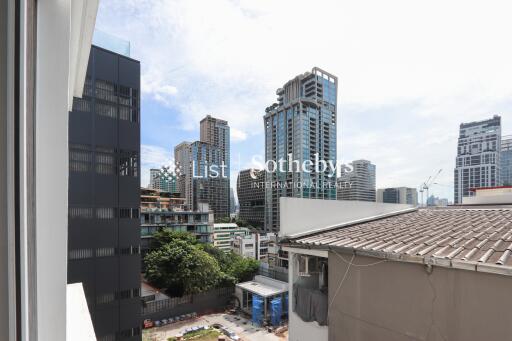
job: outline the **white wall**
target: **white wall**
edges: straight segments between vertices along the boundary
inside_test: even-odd
[[[325,200],[292,198],[280,197],[280,236],[291,236],[306,232],[312,232],[318,229],[322,229],[335,226],[357,220],[413,208],[413,205],[380,203],[373,202],[351,201]]]
[[[66,329],[64,323],[66,315],[67,248],[68,180],[68,117],[73,95],[81,95],[81,87],[75,91],[75,84],[83,84],[85,75],[97,10],[98,0],[78,0],[68,1],[38,1],[37,8],[36,116],[36,162],[36,198],[35,202],[37,237],[36,245],[37,275],[37,318],[38,340],[66,340]]]
[[[43,1],[38,3],[37,24],[37,61],[36,92],[36,212],[37,236],[37,292],[38,332],[40,340],[66,340],[66,329],[62,327],[66,314],[67,256],[67,214],[68,180],[68,100],[70,20],[70,1]]]

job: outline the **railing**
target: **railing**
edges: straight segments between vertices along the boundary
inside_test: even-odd
[[[272,266],[266,266],[263,264],[261,264],[258,271],[258,274],[267,277],[285,282],[288,282],[288,269],[280,267]]]

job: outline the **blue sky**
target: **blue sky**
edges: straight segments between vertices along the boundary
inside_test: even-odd
[[[132,57],[142,62],[142,184],[147,185],[149,168],[168,163],[175,145],[184,140],[194,141],[199,138],[199,120],[207,114],[228,120],[231,126],[232,177],[236,176],[237,169],[251,166],[252,155],[264,153],[263,119],[264,109],[276,100],[275,90],[296,75],[318,66],[338,76],[338,158],[346,162],[362,158],[370,160],[377,165],[377,186],[405,186],[416,187],[439,169],[444,169],[430,193],[453,200],[453,171],[459,123],[488,118],[495,114],[502,116],[504,134],[512,134],[512,46],[509,42],[512,23],[508,18],[512,10],[509,1],[432,1],[396,0],[381,1],[221,0],[101,0],[95,28],[130,41]]]

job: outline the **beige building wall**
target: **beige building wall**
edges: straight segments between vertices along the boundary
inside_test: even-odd
[[[329,251],[329,302],[333,301],[329,314],[329,341],[406,341],[415,340],[438,341],[457,341],[512,340],[512,277],[437,267],[429,274],[425,265],[419,264],[387,261],[369,266],[351,266],[343,284],[335,297],[335,292],[347,269],[351,256]],[[351,264],[373,264],[380,261],[376,258],[355,256]]]

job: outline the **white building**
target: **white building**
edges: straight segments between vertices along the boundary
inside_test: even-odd
[[[498,186],[500,183],[500,164],[501,142],[501,117],[496,115],[492,118],[487,120],[460,124],[456,162],[454,173],[454,203],[459,204],[463,202],[463,197],[472,195],[471,189],[477,188]]]
[[[269,257],[269,252],[275,252],[276,248],[275,243],[271,246],[269,245],[274,242],[270,239],[275,238],[275,234],[271,233],[260,234],[258,233],[251,233],[244,236],[238,236],[234,237],[232,244],[232,248],[233,252],[242,256],[251,258],[267,262]]]
[[[231,246],[236,236],[245,236],[249,235],[250,231],[247,227],[240,227],[235,223],[215,223],[213,226],[213,245],[227,252],[231,251]]]
[[[471,191],[475,194],[468,197],[463,197],[463,205],[480,205],[503,204],[512,204],[512,186],[500,186],[502,187],[478,188]]]

